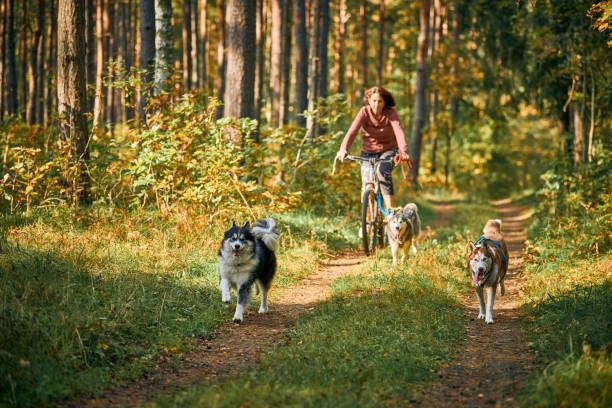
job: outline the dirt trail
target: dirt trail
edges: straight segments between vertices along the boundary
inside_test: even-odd
[[[197,350],[178,356],[178,363],[161,363],[155,371],[134,382],[126,382],[96,398],[86,396],[63,404],[68,407],[136,406],[161,395],[169,394],[186,388],[191,384],[213,380],[219,376],[230,375],[256,364],[262,351],[286,341],[283,332],[295,324],[299,315],[311,309],[316,303],[329,297],[329,287],[333,280],[351,273],[355,267],[366,259],[360,251],[352,250],[343,253],[322,265],[317,272],[309,276],[294,286],[281,289],[272,289],[270,303],[270,313],[262,315],[250,308],[243,324],[231,323],[233,309],[227,313],[228,323],[219,328],[211,340],[201,339]]]
[[[521,330],[519,310],[515,300],[521,287],[519,276],[521,268],[521,254],[525,239],[524,230],[526,226],[527,217],[522,215],[525,209],[513,206],[507,201],[499,201],[493,203],[502,219],[502,229],[510,254],[510,262],[506,282],[506,295],[502,297],[497,293],[493,313],[494,325],[486,325],[483,320],[476,319],[479,309],[474,291],[469,291],[462,301],[465,312],[469,319],[466,329],[465,339],[460,346],[460,352],[455,357],[452,364],[438,373],[439,379],[423,387],[415,400],[415,406],[426,407],[507,407],[516,405],[515,398],[527,376],[532,370],[533,356],[529,351]]]

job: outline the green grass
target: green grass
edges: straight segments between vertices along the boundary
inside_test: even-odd
[[[345,407],[393,406],[409,404],[416,385],[429,380],[440,366],[449,362],[461,335],[464,323],[457,297],[470,286],[462,257],[457,257],[465,250],[467,230],[481,228],[485,214],[470,217],[463,213],[473,211],[473,203],[456,202],[455,216],[468,222],[455,235],[446,237],[444,245],[429,238],[419,243],[419,252],[397,270],[392,269],[390,249],[380,251],[361,266],[359,273],[334,281],[331,287],[332,298],[317,305],[312,312],[302,316],[295,329],[289,331],[287,345],[269,350],[264,354],[258,367],[236,378],[227,378],[215,384],[197,385],[179,394],[158,399],[153,405],[160,407],[233,406],[335,406]]]
[[[86,392],[95,392],[111,385],[119,380],[139,376],[161,358],[192,347],[196,338],[209,335],[219,323],[231,318],[222,306],[217,286],[216,253],[226,222],[212,222],[207,215],[187,211],[164,215],[154,212],[113,213],[109,210],[92,208],[90,215],[75,216],[56,210],[42,211],[30,218],[13,217],[0,219],[0,229],[3,233],[0,263],[0,406],[36,406],[45,405]],[[346,223],[343,217],[322,220],[309,213],[275,215],[281,230],[278,279],[274,285],[280,287],[292,284],[314,270],[329,251],[347,246],[358,238],[333,226]]]
[[[523,304],[522,309],[527,322],[530,343],[536,354],[538,366],[522,393],[521,402],[524,407],[607,407],[612,405],[612,360],[612,260],[609,255],[588,259],[579,259],[562,240],[541,240],[529,251],[528,262],[524,265],[526,282],[521,300]]]

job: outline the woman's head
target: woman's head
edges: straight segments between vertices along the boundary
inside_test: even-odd
[[[393,97],[389,91],[382,87],[376,86],[366,90],[362,101],[364,105],[371,105],[371,100],[373,102],[381,97],[384,102],[383,108],[386,107],[391,108],[395,106],[395,102]],[[376,96],[373,98],[371,97]]]

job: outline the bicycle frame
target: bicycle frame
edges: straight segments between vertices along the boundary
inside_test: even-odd
[[[374,192],[378,204],[378,208],[381,213],[387,217],[390,213],[389,208],[386,212],[382,205],[382,194],[380,188],[380,182],[378,176],[378,169],[381,163],[388,160],[384,160],[373,158],[364,159],[358,156],[347,155],[346,159],[353,161],[360,162],[367,162],[371,165],[370,168],[370,180],[374,181],[365,183],[366,186],[370,185]]]

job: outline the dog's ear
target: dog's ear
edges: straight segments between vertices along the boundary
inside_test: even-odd
[[[237,226],[236,225],[235,221],[234,220],[232,223],[232,228]]]
[[[243,227],[244,228],[250,229],[250,223],[248,220]]]
[[[468,250],[470,254],[472,253],[475,248],[474,244],[471,242],[469,242],[468,246]]]

